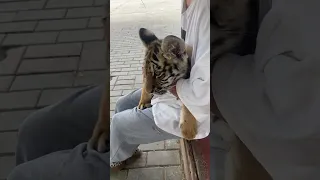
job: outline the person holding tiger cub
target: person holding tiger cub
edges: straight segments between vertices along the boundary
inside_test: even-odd
[[[185,42],[180,38],[170,35],[161,40],[150,30],[141,28],[139,32],[140,38],[146,49],[146,55],[145,59],[152,61],[153,65],[145,66],[144,73],[147,68],[159,77],[150,81],[155,81],[161,78],[161,82],[152,82],[152,90],[154,95],[151,101],[152,106],[141,103],[147,94],[143,94],[145,89],[140,89],[120,98],[116,104],[115,113],[111,121],[110,134],[110,165],[112,170],[118,171],[125,167],[127,158],[135,158],[139,157],[141,153],[138,149],[139,145],[170,139],[175,139],[184,137],[183,131],[181,132],[180,114],[182,103],[191,113],[189,117],[193,115],[196,120],[190,125],[191,131],[189,139],[199,139],[207,137],[210,132],[210,0],[205,0],[183,1],[182,28],[186,33]],[[174,78],[183,68],[179,66],[185,60],[188,55],[191,61],[191,71],[188,79],[181,79],[177,81]],[[178,63],[173,65],[164,60],[169,56],[168,50],[172,54]],[[171,87],[168,94],[162,87],[167,85]],[[146,74],[144,74],[144,79],[147,79]],[[187,118],[186,123],[189,123]],[[172,47],[171,51],[166,49],[170,49]],[[158,69],[161,69],[160,73]]]

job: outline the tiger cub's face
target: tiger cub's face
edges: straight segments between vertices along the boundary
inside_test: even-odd
[[[144,83],[146,83],[146,88],[147,92],[159,95],[165,94],[169,88],[171,88],[176,81],[182,78],[187,78],[189,68],[188,59],[186,48],[185,44],[183,40],[175,36],[171,35],[167,36],[163,39],[158,39],[153,32],[143,28],[139,29],[139,36],[146,49],[144,61]]]

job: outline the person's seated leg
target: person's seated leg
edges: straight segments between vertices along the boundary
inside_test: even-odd
[[[98,118],[98,111],[103,88],[99,86],[100,87],[94,87],[86,88],[55,104],[37,111],[29,115],[19,129],[19,135],[16,155],[17,159],[17,165],[56,151],[69,149],[73,148],[79,144],[87,141],[91,137],[93,128]]]
[[[11,173],[6,180],[74,180],[96,180],[109,179],[110,175],[109,157],[109,153],[98,153],[97,151],[87,148],[87,143],[82,143],[72,150],[66,150],[52,153],[28,162],[22,164],[16,167]]]
[[[112,119],[110,130],[110,158],[111,166],[117,170],[122,169],[117,167],[118,166],[123,167],[124,161],[131,157],[137,148],[141,144],[145,144],[170,139],[175,139],[180,138],[168,133],[158,128],[154,121],[152,112],[152,108],[149,108],[142,110],[137,109],[141,94],[141,89],[129,94],[119,99],[116,105],[116,112]]]

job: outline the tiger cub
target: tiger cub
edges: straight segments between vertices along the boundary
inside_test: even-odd
[[[144,60],[143,77],[143,83],[142,92],[138,108],[143,109],[149,107],[152,99],[152,94],[162,95],[166,93],[179,79],[184,78],[189,78],[190,68],[188,59],[187,48],[183,40],[175,36],[171,35],[167,36],[163,39],[158,39],[153,32],[143,28],[142,27],[139,31],[140,38],[146,49],[146,52]],[[180,120],[180,124],[181,132],[184,138],[189,140],[194,139],[197,133],[197,122],[195,118],[186,107],[182,104]]]

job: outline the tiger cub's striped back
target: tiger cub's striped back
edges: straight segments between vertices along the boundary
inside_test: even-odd
[[[178,80],[182,78],[188,78],[189,74],[189,66],[188,57],[184,41],[176,36],[171,35],[167,36],[163,39],[158,39],[153,32],[143,28],[139,29],[139,35],[141,40],[145,46],[146,50],[144,61],[144,77],[150,77],[144,79],[147,79],[148,88],[146,89],[149,93],[161,95],[166,93],[169,88]]]

